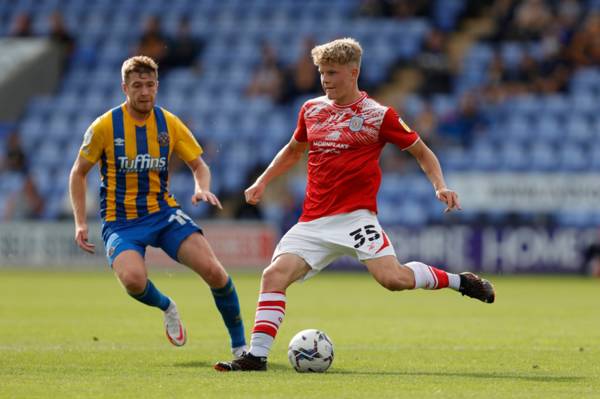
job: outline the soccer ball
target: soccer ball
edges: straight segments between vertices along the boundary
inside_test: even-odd
[[[324,332],[314,329],[308,329],[299,332],[290,341],[288,349],[288,358],[293,368],[298,372],[325,372],[332,364],[334,357],[334,352],[332,340]]]

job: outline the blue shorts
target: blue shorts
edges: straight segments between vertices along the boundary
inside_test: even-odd
[[[196,232],[202,233],[201,228],[194,223],[192,219],[179,208],[171,208],[131,220],[123,222],[106,222],[101,229],[109,264],[111,268],[115,259],[124,250],[135,250],[144,258],[147,245],[161,248],[172,258],[177,261],[177,252],[181,244],[187,237]]]

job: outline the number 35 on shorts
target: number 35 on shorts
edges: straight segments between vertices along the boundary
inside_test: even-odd
[[[369,224],[364,226],[349,233],[349,234],[355,241],[354,248],[358,249],[364,245],[367,241],[372,242],[377,240],[381,238],[381,234],[376,230],[374,225]]]

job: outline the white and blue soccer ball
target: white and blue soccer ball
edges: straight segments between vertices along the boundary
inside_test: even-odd
[[[298,372],[325,372],[332,364],[334,357],[334,349],[332,341],[325,332],[314,329],[306,329],[296,334],[290,341],[288,349],[288,358],[293,368]]]

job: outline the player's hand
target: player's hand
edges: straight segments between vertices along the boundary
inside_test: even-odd
[[[222,210],[222,206],[218,198],[212,192],[208,191],[199,190],[191,197],[191,201],[194,206],[197,206],[201,201],[210,203],[212,205],[217,207]]]
[[[246,189],[244,193],[246,202],[252,205],[256,205],[262,198],[266,185],[255,182],[253,185]]]
[[[455,191],[445,188],[436,191],[436,195],[437,199],[446,204],[447,206],[444,212],[450,212],[454,210],[462,210],[462,209],[458,200],[458,195]]]
[[[75,240],[78,246],[83,250],[89,253],[93,254],[95,251],[95,245],[88,241],[88,228],[86,224],[81,226],[77,226],[75,234]]]

